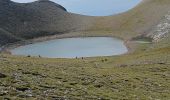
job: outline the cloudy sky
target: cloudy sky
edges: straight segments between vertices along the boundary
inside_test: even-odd
[[[50,0],[53,1],[57,3],[62,5],[63,6],[70,12],[81,14],[87,15],[98,16],[102,16],[116,14],[122,12],[123,12],[134,7],[134,5],[136,5],[142,0]],[[37,1],[35,0],[11,0],[13,1],[23,3]]]

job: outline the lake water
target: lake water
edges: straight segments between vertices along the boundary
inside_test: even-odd
[[[116,39],[118,38],[104,37],[89,37],[85,38],[72,38],[58,39],[42,42],[37,43],[23,46],[21,46],[12,50],[11,49],[12,54],[17,55],[29,55],[36,56],[41,55],[42,57],[55,58],[66,58],[85,57],[90,57],[103,56],[107,56],[118,55],[126,53],[128,51],[122,40]]]
[[[52,1],[62,5],[63,6],[70,12],[79,14],[95,16],[104,16],[111,15],[124,12],[130,9],[131,9],[141,2],[143,0],[50,0]],[[32,2],[37,0],[11,0],[13,1],[23,3]]]

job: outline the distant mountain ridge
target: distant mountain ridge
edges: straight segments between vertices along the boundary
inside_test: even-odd
[[[55,34],[59,34],[72,31],[81,30],[83,29],[84,24],[86,24],[91,21],[87,21],[87,20],[88,17],[74,14],[68,13],[66,9],[62,6],[51,1],[47,0],[39,0],[34,2],[28,3],[18,3],[8,0],[0,0],[0,28],[17,37],[25,39],[30,39],[42,36],[52,35]],[[0,39],[0,44],[4,44],[4,40]],[[2,32],[0,29],[0,37],[2,37]],[[8,41],[8,38],[4,38],[7,39]],[[4,33],[3,36],[5,35]],[[10,36],[5,36],[8,37]]]

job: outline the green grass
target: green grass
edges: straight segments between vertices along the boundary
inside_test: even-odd
[[[72,26],[72,22],[65,27],[60,26],[60,22],[58,27],[52,27],[52,29],[48,27],[44,26],[46,31],[55,31],[56,33],[56,29],[66,30],[64,28],[70,28],[69,26],[76,27],[80,28],[80,33],[79,30],[75,30],[76,32],[68,32],[68,34],[63,34],[58,36],[59,38],[65,37],[88,36],[113,36],[127,40],[131,39],[136,36],[135,41],[131,41],[127,44],[135,51],[124,55],[108,57],[103,57],[79,59],[58,59],[38,58],[32,57],[14,56],[0,53],[0,99],[23,100],[62,100],[66,99],[73,100],[170,100],[170,39],[169,35],[165,38],[158,42],[154,43],[140,43],[134,42],[137,41],[151,41],[150,38],[142,37],[137,37],[142,33],[147,33],[150,29],[155,23],[159,22],[162,17],[169,11],[169,0],[148,0],[134,9],[131,10],[125,13],[114,16],[91,18],[87,21],[85,15],[83,19],[79,19],[79,14],[78,16],[73,14],[72,18],[75,20],[76,18],[76,23]],[[4,30],[2,29],[1,35],[8,38],[11,33],[4,35]],[[25,30],[26,29],[18,27],[21,29]],[[1,41],[6,44],[6,41]]]
[[[130,100],[134,100],[138,99],[143,100],[156,100],[154,99],[169,100],[170,98],[170,54],[170,47],[165,47],[165,48],[142,51],[134,52],[133,54],[129,54],[120,56],[110,57],[87,58],[83,60],[81,59],[57,59],[37,58],[31,57],[31,58],[19,56],[1,55],[0,58],[0,73],[6,74],[7,78],[0,78],[0,98],[2,99],[6,98],[15,99],[45,99],[65,99],[75,100],[85,99],[83,100],[97,99],[110,100],[108,99]]]

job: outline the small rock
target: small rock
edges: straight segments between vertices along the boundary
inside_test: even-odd
[[[5,78],[8,77],[4,74],[0,73],[0,78]]]
[[[94,85],[94,87],[99,88],[100,88],[104,85],[100,84],[96,84],[98,85]]]
[[[0,96],[3,96],[8,94],[8,91],[2,91],[4,90],[0,91]]]
[[[166,64],[162,62],[161,62],[157,64],[164,65]]]
[[[23,92],[27,90],[29,90],[29,88],[25,87],[18,87],[15,89],[19,91],[23,91]]]
[[[33,97],[33,95],[31,94],[26,94],[27,97]]]
[[[5,97],[4,100],[12,100],[9,98]]]
[[[120,65],[120,67],[127,67],[129,65]]]
[[[77,83],[76,82],[72,82],[72,83],[69,84],[71,85],[76,85]]]

